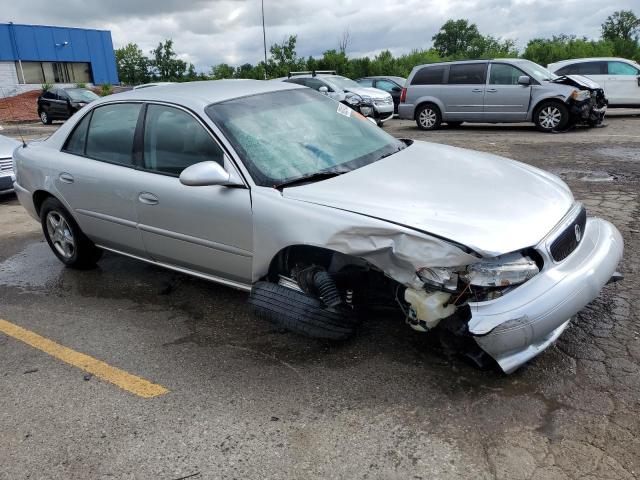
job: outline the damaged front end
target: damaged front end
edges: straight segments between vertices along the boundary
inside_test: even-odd
[[[608,101],[605,96],[604,91],[598,84],[585,77],[577,75],[565,75],[550,81],[553,83],[565,85],[575,88],[569,96],[566,102],[569,108],[570,118],[569,126],[579,124],[595,127],[602,124],[606,113]]]

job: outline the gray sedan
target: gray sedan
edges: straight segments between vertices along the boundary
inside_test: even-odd
[[[96,264],[104,249],[250,292],[250,301],[257,315],[296,332],[337,341],[353,335],[370,307],[381,305],[396,307],[411,328],[420,332],[440,331],[462,354],[482,365],[495,362],[509,373],[545,349],[566,329],[572,316],[594,299],[612,277],[622,256],[623,243],[617,228],[603,220],[589,217],[561,179],[530,166],[484,153],[410,140],[398,140],[335,101],[312,90],[289,83],[234,80],[171,85],[127,92],[104,98],[84,108],[47,140],[16,150],[16,192],[24,208],[42,224],[45,237],[55,255],[68,267],[87,268]]]

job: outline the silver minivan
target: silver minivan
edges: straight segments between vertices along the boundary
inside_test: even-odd
[[[546,132],[563,130],[576,123],[583,123],[593,126],[601,123],[606,110],[606,101],[603,90],[595,82],[578,75],[557,76],[538,64],[524,59],[498,59],[492,60],[462,61],[421,65],[413,68],[401,97],[399,108],[399,118],[415,120],[418,127],[424,130],[438,129],[443,121],[453,128],[464,122],[486,122],[491,123],[514,122],[534,122],[539,129]]]

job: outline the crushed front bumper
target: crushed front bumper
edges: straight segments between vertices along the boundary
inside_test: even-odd
[[[595,298],[614,273],[623,253],[623,240],[618,230],[607,221],[595,218],[588,218],[583,238],[575,250],[562,262],[556,263],[550,260],[538,275],[501,298],[484,302],[469,303],[472,317],[468,325],[469,331],[481,348],[495,359],[505,373],[511,373],[553,343],[568,326],[571,318]]]

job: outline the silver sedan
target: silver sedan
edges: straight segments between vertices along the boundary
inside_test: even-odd
[[[572,316],[595,298],[614,274],[624,248],[619,231],[607,221],[589,217],[560,178],[535,168],[490,154],[410,140],[397,140],[341,104],[314,91],[294,84],[243,80],[189,83],[137,90],[106,97],[81,110],[48,139],[16,150],[16,192],[24,208],[42,223],[44,235],[54,254],[70,268],[93,267],[104,249],[250,292],[249,301],[258,316],[305,335],[337,340],[352,336],[362,321],[361,312],[374,305],[391,305],[401,312],[409,326],[420,332],[438,330],[464,355],[482,365],[494,362],[510,373],[546,348],[566,329]]]

